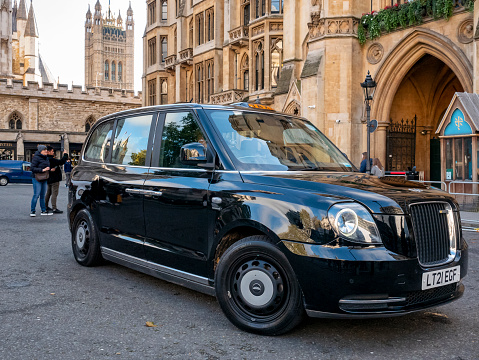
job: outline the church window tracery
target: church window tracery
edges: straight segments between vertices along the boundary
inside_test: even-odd
[[[119,62],[118,65],[118,81],[121,82],[122,80],[122,62]]]
[[[115,61],[112,61],[111,68],[111,81],[116,81],[116,65]]]
[[[10,115],[9,124],[9,129],[22,129],[22,123],[21,116],[15,111]]]
[[[281,38],[276,39],[272,39],[271,54],[271,87],[276,88],[278,83],[281,70],[282,66],[283,50],[283,43]]]
[[[105,62],[104,70],[104,74],[105,72],[104,77],[105,81],[108,81],[109,79],[109,62],[107,59]]]

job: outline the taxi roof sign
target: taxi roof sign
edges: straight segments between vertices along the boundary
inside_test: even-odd
[[[257,109],[268,110],[274,111],[274,109],[268,106],[260,104],[254,103],[241,102],[232,104],[234,106],[248,107]]]

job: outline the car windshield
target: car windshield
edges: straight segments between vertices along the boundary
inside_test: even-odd
[[[295,171],[313,171],[317,170],[350,172],[355,170],[347,158],[316,128],[309,122],[300,119],[278,114],[270,114],[244,111],[207,110],[206,112],[213,122],[227,147],[229,153],[238,170]]]

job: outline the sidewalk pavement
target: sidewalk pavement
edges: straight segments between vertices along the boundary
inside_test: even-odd
[[[479,221],[479,212],[474,212],[460,211],[461,216],[461,220],[464,222],[471,221]]]

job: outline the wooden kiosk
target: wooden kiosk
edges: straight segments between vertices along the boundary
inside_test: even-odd
[[[479,95],[474,93],[455,93],[453,98],[441,121],[436,133],[439,136],[441,145],[441,181],[445,182],[452,193],[478,194],[479,170]],[[457,200],[461,203],[478,203],[479,196],[466,196],[456,195]]]

